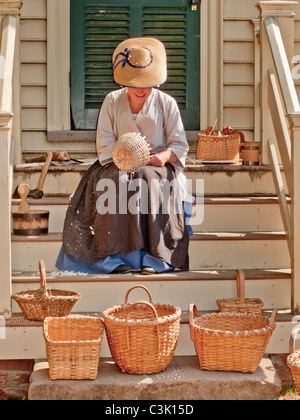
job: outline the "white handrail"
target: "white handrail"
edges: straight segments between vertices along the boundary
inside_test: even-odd
[[[14,57],[16,34],[17,18],[14,16],[6,16],[3,20],[3,24],[2,35],[0,63],[1,67],[0,76],[0,111],[11,112],[12,108],[12,93],[13,71]]]
[[[300,112],[300,105],[291,71],[288,60],[278,23],[276,19],[272,17],[267,17],[264,21],[275,65],[285,104],[287,114],[294,114]]]

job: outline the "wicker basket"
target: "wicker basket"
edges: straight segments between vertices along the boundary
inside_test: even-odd
[[[122,372],[137,374],[153,374],[166,370],[173,359],[179,335],[181,311],[180,309],[169,305],[152,304],[152,298],[149,290],[142,286],[135,286],[128,291],[125,300],[125,305],[112,307],[103,312],[107,338],[113,360]],[[128,297],[130,292],[136,288],[143,288],[148,294],[150,299],[150,303],[142,301],[137,302],[133,304],[128,304]]]
[[[12,298],[17,302],[25,316],[30,320],[42,321],[47,317],[61,317],[69,315],[73,307],[77,301],[81,297],[79,293],[71,291],[53,289],[49,290],[47,289],[46,278],[45,265],[44,261],[40,261],[39,265],[41,280],[41,289],[33,291],[24,291],[13,295]]]
[[[275,328],[275,324],[277,311],[273,312],[271,320],[266,317],[251,314],[221,313],[207,314],[200,317],[194,304],[191,304],[189,308],[189,322],[191,335],[199,361],[201,369],[212,371],[236,371],[246,373],[254,373],[257,369],[263,357],[270,338]]]
[[[226,135],[217,135],[202,133],[198,133],[198,143],[196,155],[196,160],[207,161],[231,161],[238,162],[240,153],[240,138],[244,138],[242,133],[234,131],[230,134]]]
[[[77,380],[89,379],[92,380],[97,377],[101,345],[104,332],[104,325],[102,320],[98,318],[88,317],[76,317],[70,316],[68,317],[49,317],[44,320],[44,334],[46,345],[47,356],[49,364],[49,375],[52,380],[64,379]]]
[[[291,353],[287,358],[287,364],[289,368],[291,373],[298,393],[300,393],[300,350],[296,351],[295,348],[295,343],[297,336],[298,335],[300,331],[300,327],[296,327],[293,331],[293,334],[291,335],[290,342],[290,353]]]
[[[129,173],[133,172],[139,168],[147,165],[149,161],[150,157],[150,147],[145,140],[145,137],[142,137],[140,133],[128,133],[121,136],[119,138],[115,144],[112,151],[112,157],[114,162],[118,169],[122,171],[126,171]]]
[[[261,315],[264,304],[260,299],[250,298],[245,298],[245,274],[243,270],[237,270],[237,298],[227,299],[223,299],[217,300],[217,304],[220,312],[226,312],[245,313]]]

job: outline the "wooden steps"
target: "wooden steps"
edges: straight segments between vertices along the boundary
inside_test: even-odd
[[[259,297],[264,301],[266,310],[281,309],[281,315],[276,332],[267,350],[273,353],[288,352],[288,343],[292,327],[290,310],[291,280],[290,259],[277,200],[269,167],[248,168],[237,165],[191,165],[186,166],[186,174],[193,184],[193,190],[197,193],[196,179],[204,179],[204,199],[193,206],[195,212],[203,212],[203,222],[191,222],[194,232],[190,242],[190,253],[191,271],[184,273],[179,272],[150,276],[142,276],[137,274],[121,275],[81,275],[69,273],[58,273],[55,264],[57,256],[62,244],[62,233],[65,216],[69,202],[69,194],[75,190],[88,166],[60,167],[51,167],[45,186],[46,196],[40,200],[28,200],[33,209],[50,210],[50,232],[47,236],[31,237],[12,236],[12,262],[13,268],[12,291],[33,290],[39,287],[38,261],[42,259],[46,262],[48,286],[54,288],[78,291],[82,297],[74,308],[74,312],[100,315],[102,311],[110,306],[124,303],[125,294],[133,285],[142,284],[150,289],[154,302],[168,303],[181,308],[184,313],[177,356],[190,356],[195,354],[189,333],[186,313],[189,303],[195,303],[201,312],[217,311],[216,299],[236,296],[235,269],[244,269],[246,274],[246,297]],[[25,324],[14,316],[7,327],[8,338],[0,350],[0,358],[45,358],[45,348],[40,324]],[[16,168],[14,185],[25,181],[34,187],[40,172],[38,168],[26,169]],[[135,290],[133,299],[145,299],[143,292]],[[105,343],[103,357],[111,356]],[[13,313],[19,312],[18,305],[13,301]],[[19,205],[19,200],[12,200],[13,210]]]

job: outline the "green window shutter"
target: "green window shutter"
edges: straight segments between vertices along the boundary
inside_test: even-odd
[[[109,3],[102,2],[98,0],[71,0],[71,102],[73,122],[75,129],[95,129],[100,106],[108,92],[119,88],[113,81],[113,75],[111,65],[111,57],[114,50],[119,43],[129,37],[149,36],[159,38],[166,47],[168,58],[168,81],[160,88],[175,98],[179,106],[186,130],[199,129],[199,107],[200,89],[199,85],[200,71],[200,42],[199,38],[200,28],[199,12],[191,11],[190,0],[115,0]]]
[[[113,78],[111,58],[114,50],[119,43],[130,36],[129,26],[130,16],[130,0],[115,0],[106,4],[98,0],[71,0],[71,103],[73,123],[75,129],[90,130],[94,130],[96,127],[99,109],[105,97],[110,91],[114,90],[119,87],[113,82]]]
[[[199,11],[191,11],[191,0],[166,0],[162,1],[144,0],[143,15],[143,36],[150,36],[155,37],[163,42],[166,48],[168,60],[168,78],[166,83],[160,87],[161,89],[175,98],[179,106],[184,124],[187,130],[199,130],[200,123],[200,24]]]

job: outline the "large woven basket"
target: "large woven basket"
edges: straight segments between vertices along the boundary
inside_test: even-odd
[[[206,161],[234,161],[234,163],[239,162],[240,150],[240,138],[245,139],[242,133],[236,131],[232,131],[232,133],[227,135],[218,135],[203,133],[198,133],[198,143],[197,147],[196,156],[197,160]]]
[[[298,393],[300,393],[300,350],[296,351],[295,346],[295,342],[298,335],[300,331],[300,327],[294,329],[290,339],[290,353],[288,357],[287,358],[287,364],[289,368],[291,373]]]
[[[275,324],[277,311],[273,312],[271,320],[264,316],[249,314],[225,313],[217,313],[200,316],[199,315],[195,305],[191,304],[189,308],[189,322],[191,335],[199,361],[201,369],[212,371],[236,371],[246,373],[254,373],[257,369],[263,357],[270,338],[275,328]]]
[[[45,265],[44,261],[40,261],[39,265],[41,281],[41,289],[32,291],[25,291],[14,294],[12,298],[17,302],[25,316],[30,320],[42,321],[47,317],[63,317],[69,315],[76,302],[81,298],[79,293],[72,291],[53,289],[51,290],[47,288]]]
[[[151,295],[148,289],[143,286],[135,286],[127,292],[125,299],[125,305],[112,307],[103,312],[103,315],[109,347],[114,361],[119,368],[123,372],[135,374],[153,374],[163,371],[168,368],[173,358],[179,337],[181,310],[173,306],[160,304],[153,304]],[[128,297],[130,292],[136,288],[143,288],[148,294],[151,302],[140,301],[133,304],[128,304]]]
[[[236,270],[237,284],[237,298],[225,299],[221,299],[217,300],[217,304],[220,312],[250,313],[254,314],[261,315],[264,304],[260,299],[252,298],[245,298],[245,274],[243,270]]]
[[[150,157],[150,147],[147,143],[144,136],[143,138],[140,133],[133,132],[125,134],[119,137],[113,148],[112,153],[112,158],[114,162],[118,169],[131,173],[139,168],[147,165],[149,161]]]
[[[104,325],[102,319],[91,317],[76,317],[70,316],[58,318],[49,317],[44,320],[44,334],[46,345],[47,356],[49,364],[49,375],[52,380],[64,379],[77,380],[89,379],[92,380],[96,378],[98,372],[100,352],[104,330]]]

